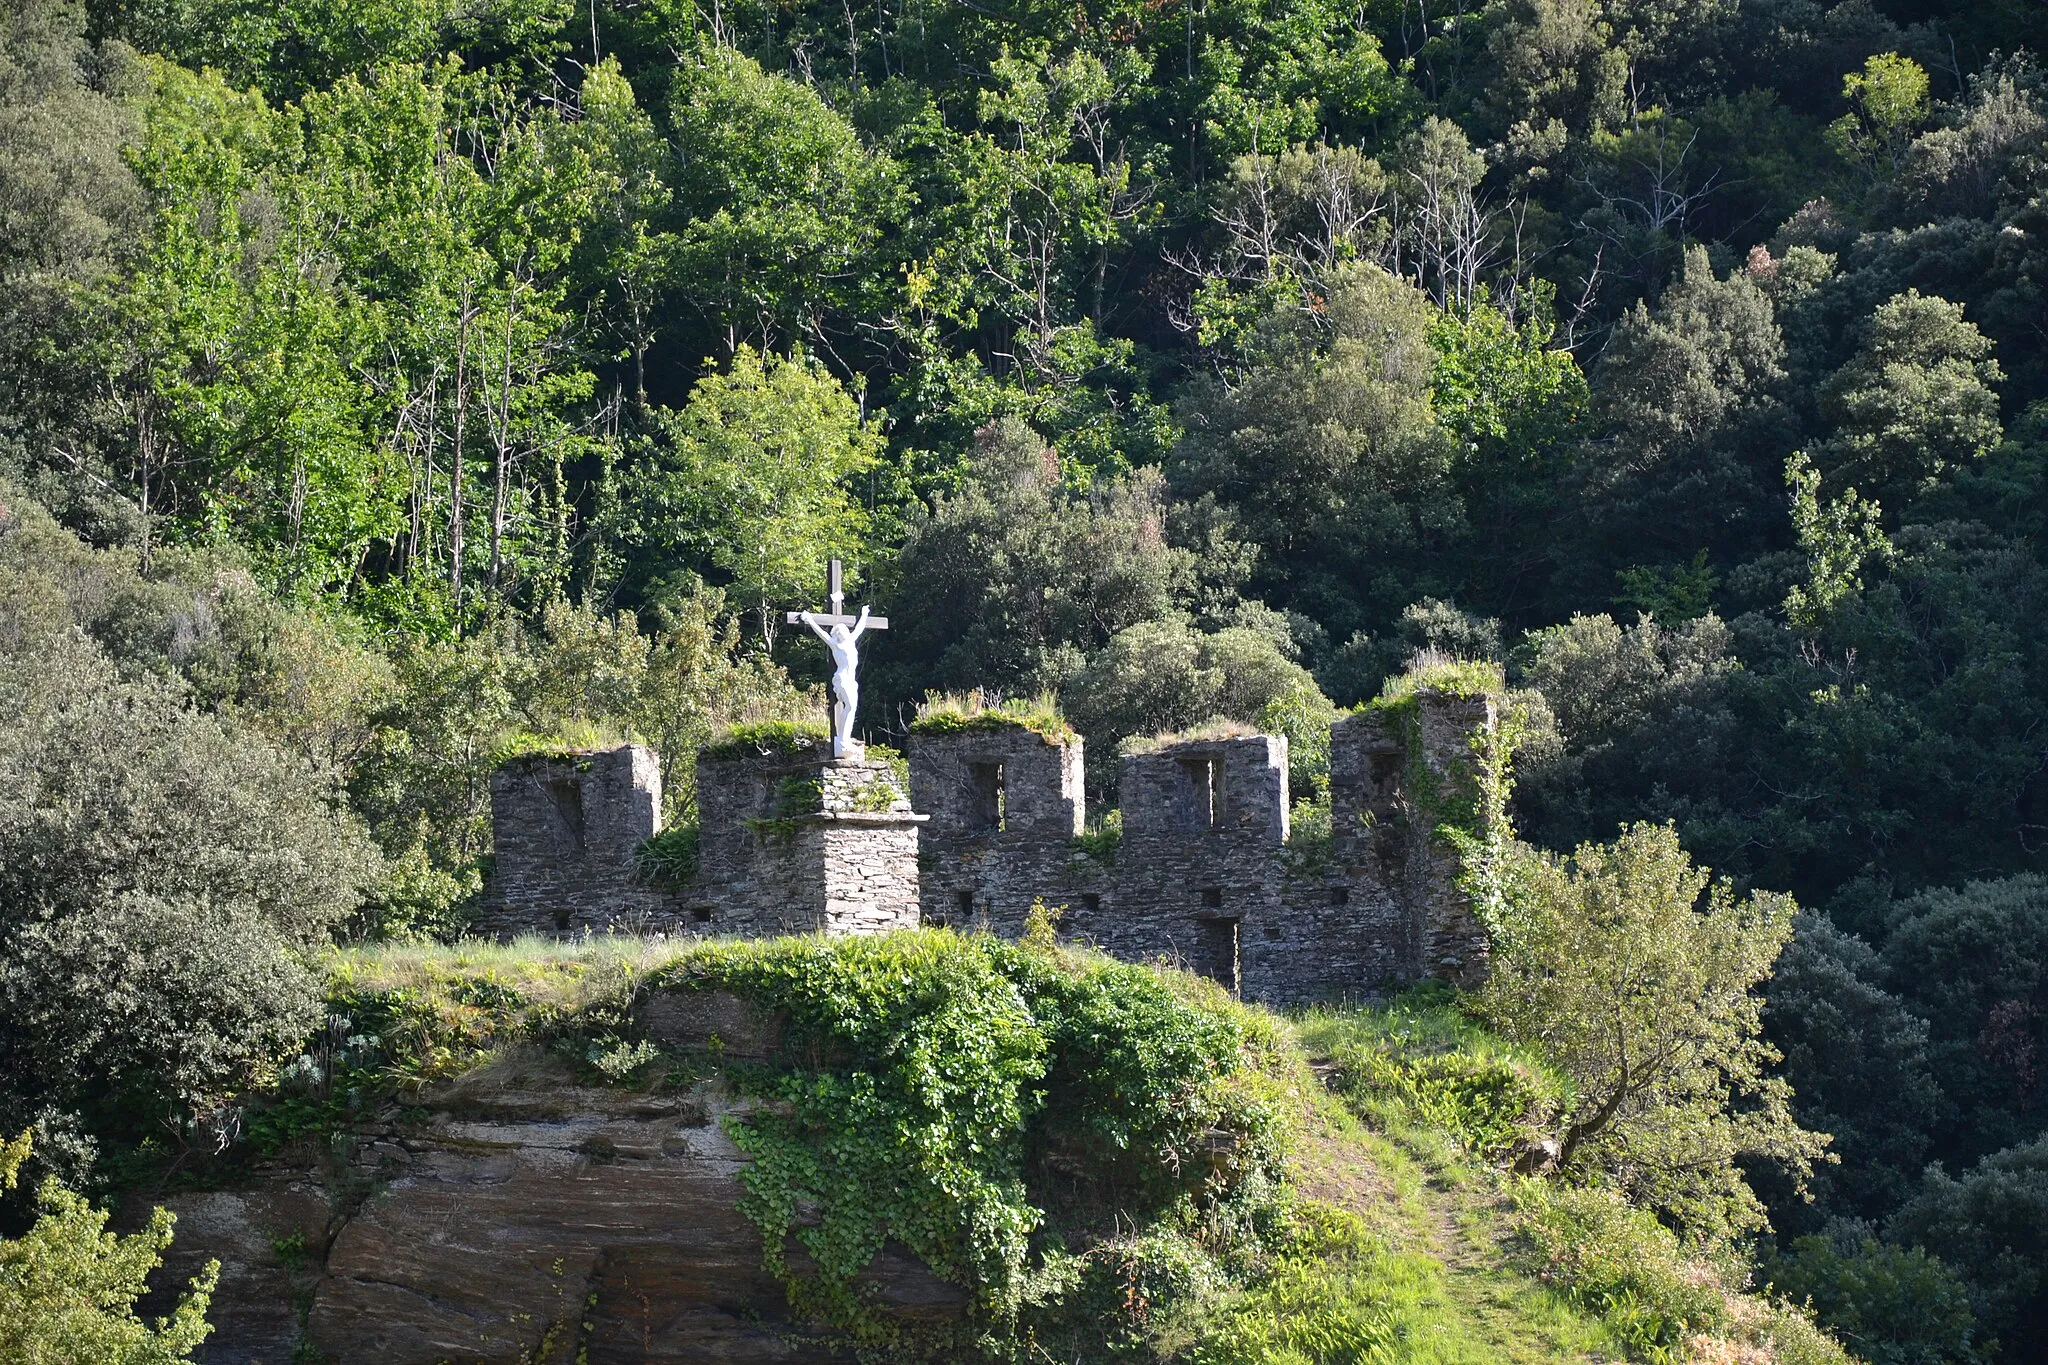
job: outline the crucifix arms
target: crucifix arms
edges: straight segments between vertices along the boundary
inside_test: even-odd
[[[792,611],[785,613],[788,624],[805,624],[822,640],[830,641],[829,627],[850,627],[849,638],[856,639],[870,629],[888,629],[888,618],[872,615],[869,607],[863,607],[858,618],[839,613],[803,612]]]

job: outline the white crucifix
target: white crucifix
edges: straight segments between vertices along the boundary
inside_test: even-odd
[[[830,561],[828,586],[831,610],[823,613],[790,611],[786,615],[787,624],[805,624],[825,643],[832,660],[832,725],[834,758],[845,757],[855,749],[852,732],[858,701],[858,638],[867,631],[888,629],[888,618],[871,615],[869,609],[863,605],[857,618],[844,613],[841,562],[835,558]]]

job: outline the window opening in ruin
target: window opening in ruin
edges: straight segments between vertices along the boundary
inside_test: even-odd
[[[1240,919],[1217,917],[1197,921],[1198,937],[1196,971],[1216,981],[1234,994],[1240,993]]]
[[[1204,908],[1220,908],[1223,902],[1221,888],[1204,888],[1201,892],[1201,902]]]
[[[1185,826],[1197,829],[1212,828],[1220,824],[1223,806],[1223,764],[1218,755],[1181,759],[1178,764],[1181,777],[1180,804]]]
[[[1349,903],[1349,887],[1338,886],[1330,888],[1329,895],[1329,904],[1333,906],[1343,906]]]
[[[975,827],[987,830],[1001,830],[1006,828],[1006,793],[1003,764],[999,762],[987,762],[970,764],[973,804],[971,815]]]
[[[956,896],[956,906],[963,917],[973,915],[975,898],[973,890],[960,890]]]
[[[699,906],[692,909],[693,920],[700,923],[709,922],[713,916],[713,908],[706,906]]]
[[[566,905],[558,905],[554,914],[555,928],[559,931],[567,931],[570,927],[572,915],[572,909]]]
[[[554,824],[558,842],[568,851],[581,855],[585,850],[585,824],[580,781],[573,779],[552,779],[547,784],[550,806],[556,818]]]
[[[1082,908],[1086,911],[1098,911],[1101,907],[1101,896],[1096,893],[1085,893],[1081,896]]]

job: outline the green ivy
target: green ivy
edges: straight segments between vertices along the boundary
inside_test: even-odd
[[[788,837],[811,817],[823,811],[823,780],[814,776],[786,775],[779,780],[774,792],[770,815],[763,817],[747,817],[744,822],[757,833],[765,837]]]
[[[1190,999],[1156,972],[1065,950],[924,930],[878,938],[704,945],[656,975],[652,990],[729,989],[781,1015],[789,1064],[734,1072],[736,1084],[771,1103],[729,1128],[751,1159],[742,1209],[763,1231],[765,1264],[787,1284],[793,1305],[887,1360],[1012,1356],[1019,1347],[1019,1314],[1062,1284],[1062,1259],[1032,1253],[1045,1216],[1028,1182],[1049,1152],[1085,1153],[1092,1176],[1115,1187],[1126,1210],[1159,1210],[1190,1198],[1213,1201],[1279,1160],[1280,1126],[1271,1088],[1256,1081],[1256,1034],[1227,999]],[[970,1295],[970,1312],[960,1324],[911,1326],[884,1313],[857,1277],[892,1239]],[[814,1275],[791,1266],[792,1241],[816,1264]],[[1234,1138],[1219,1154],[1218,1131]]]

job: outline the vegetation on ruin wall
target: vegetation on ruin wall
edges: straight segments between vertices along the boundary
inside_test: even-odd
[[[1077,735],[1050,695],[989,701],[978,692],[944,693],[928,692],[908,730],[914,735],[936,735],[1023,730],[1039,735],[1050,743],[1070,741]]]
[[[1453,772],[1441,775],[1428,763],[1424,747],[1419,698],[1427,692],[1460,699],[1507,698],[1508,689],[1499,664],[1458,660],[1421,661],[1386,681],[1381,695],[1358,709],[1376,716],[1399,739],[1406,756],[1404,795],[1437,839],[1463,852],[1485,837],[1490,813],[1504,812],[1509,780],[1509,765],[1521,727],[1513,705],[1502,706],[1500,722],[1493,734],[1482,732],[1471,735],[1472,760],[1453,760]]]
[[[770,720],[737,725],[723,731],[715,741],[701,749],[699,756],[704,759],[722,760],[779,755],[793,755],[829,745],[830,736],[823,721]]]

